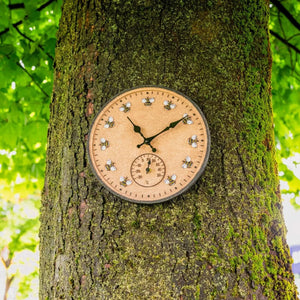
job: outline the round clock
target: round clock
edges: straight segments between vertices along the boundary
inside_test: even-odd
[[[142,203],[154,203],[166,201],[186,191],[199,177],[207,164],[210,147],[210,138],[208,126],[203,114],[197,105],[187,97],[173,90],[154,86],[146,86],[128,90],[114,97],[101,109],[94,121],[89,134],[88,145],[88,152],[91,166],[101,183],[113,193],[126,200]]]

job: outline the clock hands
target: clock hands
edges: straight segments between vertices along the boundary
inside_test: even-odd
[[[168,130],[171,128],[174,128],[178,123],[184,119],[186,118],[184,117],[176,121],[170,123],[169,126],[168,126],[164,129],[155,135],[149,138],[146,139],[150,141],[150,142],[159,135]]]
[[[153,147],[152,146],[150,143],[151,141],[148,142],[144,135],[142,134],[140,126],[138,126],[135,124],[134,124],[132,120],[127,116],[128,119],[132,124],[134,128],[134,132],[138,133],[143,137],[144,141],[141,145],[136,145],[138,146],[136,147],[140,148],[140,146],[144,144],[146,144],[150,146],[153,152],[156,152],[156,149]]]
[[[139,133],[145,140],[145,138],[141,131],[141,128],[135,124],[134,124],[132,120],[127,116],[128,119],[132,124],[134,128],[134,132]]]
[[[164,129],[155,135],[148,138],[145,138],[144,136],[144,142],[136,146],[139,148],[144,144],[149,145],[152,149],[153,152],[156,152],[156,149],[152,147],[152,145],[150,144],[152,140],[164,132],[172,128],[173,128],[184,119],[187,117],[184,117],[176,121],[170,123],[169,126],[168,126]]]
[[[151,145],[151,141],[158,136],[168,130],[175,127],[176,126],[184,119],[187,117],[184,117],[176,121],[172,122],[164,129],[155,135],[152,136],[148,138],[145,137],[141,131],[141,127],[133,123],[133,122],[127,115],[128,120],[130,121],[133,126],[134,132],[138,133],[142,136],[144,140],[142,144],[137,145],[138,148],[145,144],[150,146],[152,150],[152,152],[156,152],[156,148],[155,148]],[[148,161],[148,166],[146,170],[146,172],[147,174],[150,170],[149,165],[150,167],[151,162]]]

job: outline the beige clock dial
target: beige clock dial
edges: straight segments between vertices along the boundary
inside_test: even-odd
[[[103,107],[96,117],[89,133],[88,148],[90,163],[96,175],[105,187],[122,198],[130,201],[144,203],[153,203],[165,201],[174,197],[188,189],[198,178],[204,170],[209,156],[210,140],[208,126],[203,114],[197,105],[184,95],[166,88],[151,86],[131,89],[116,96]]]

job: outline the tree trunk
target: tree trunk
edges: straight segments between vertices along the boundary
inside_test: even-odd
[[[268,31],[268,1],[260,0],[247,1],[221,0],[201,1],[123,0],[91,1],[65,0],[58,34],[55,64],[55,77],[48,142],[46,175],[41,214],[41,260],[40,299],[281,299],[298,299],[291,269],[291,259],[286,241],[275,156],[270,85],[271,65]],[[114,95],[126,89],[141,85],[160,85],[182,92],[198,104],[207,118],[211,134],[211,153],[205,172],[194,186],[183,195],[165,203],[152,205],[143,205],[126,202],[113,195],[103,188],[92,173],[87,156],[87,136],[95,114]]]

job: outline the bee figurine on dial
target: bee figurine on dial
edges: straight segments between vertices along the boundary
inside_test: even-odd
[[[139,203],[156,203],[165,201],[177,196],[193,185],[202,173],[207,163],[210,149],[210,135],[206,119],[197,104],[181,93],[165,88],[153,86],[146,86],[128,90],[114,97],[100,111],[93,122],[88,139],[88,151],[90,164],[96,176],[107,189],[118,196],[126,200]]]

